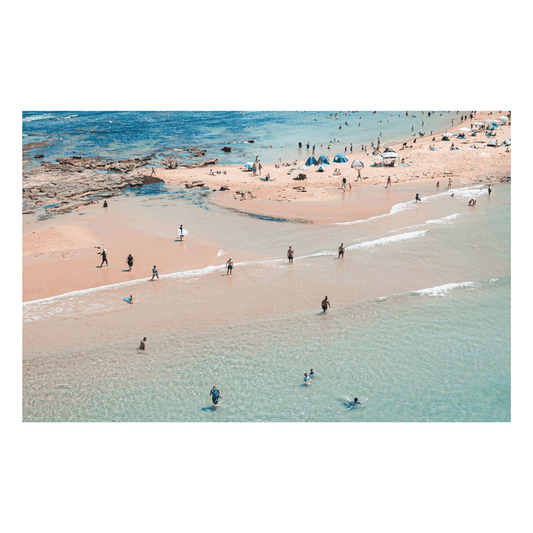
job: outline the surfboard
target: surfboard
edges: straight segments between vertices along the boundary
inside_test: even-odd
[[[123,298],[126,302],[130,303],[130,299],[128,296],[127,298]]]
[[[188,230],[184,229],[180,230],[178,228],[178,235],[183,236],[184,236],[188,234]]]

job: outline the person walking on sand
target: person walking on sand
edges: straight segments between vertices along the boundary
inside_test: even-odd
[[[101,268],[103,265],[105,261],[106,265],[107,267],[108,265],[108,263],[106,251],[104,248],[103,251],[97,254],[102,256],[102,262],[100,266]]]
[[[233,261],[231,257],[230,257],[227,262],[226,264],[227,270],[227,275],[231,275],[232,274],[233,266]]]
[[[151,177],[155,175],[155,163],[153,163],[152,166],[151,174],[150,178]]]
[[[104,199],[103,207],[106,208],[108,207],[107,201],[105,200]]]
[[[134,298],[132,297],[134,296],[130,295],[129,300],[129,304],[132,305],[133,303]]]
[[[452,180],[450,179],[449,178],[448,189],[451,189],[452,187]]]
[[[287,252],[287,256],[288,258],[289,264],[293,263],[294,251],[290,245],[289,248]]]
[[[153,274],[151,280],[152,282],[154,279],[154,277],[157,277],[158,281],[159,279],[157,268],[155,264],[152,271]]]
[[[325,296],[325,297],[321,304],[323,313],[324,315],[327,311],[329,305],[330,309],[331,307],[329,300],[327,296]]]
[[[440,181],[437,181],[436,188],[439,188],[440,186]]]
[[[146,346],[146,343],[147,339],[145,336],[140,342],[139,350],[145,350]]]
[[[386,188],[390,186],[391,188],[391,177],[389,176],[387,180],[387,183]]]
[[[127,258],[127,263],[129,267],[129,271],[133,270],[132,269],[133,264],[134,260],[133,256],[130,253]]]
[[[338,249],[338,259],[339,259],[344,257],[345,247],[344,248],[343,244],[342,242]]]

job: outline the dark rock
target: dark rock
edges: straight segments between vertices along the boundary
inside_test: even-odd
[[[36,154],[34,157],[35,159],[44,158],[44,154]]]

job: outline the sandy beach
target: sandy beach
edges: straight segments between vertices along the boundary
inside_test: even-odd
[[[318,224],[327,224],[365,219],[388,213],[395,204],[413,200],[416,193],[423,197],[444,191],[452,179],[452,189],[474,184],[494,183],[511,175],[511,151],[500,143],[511,136],[511,125],[503,125],[495,130],[499,147],[487,147],[488,138],[481,131],[473,138],[469,132],[464,139],[443,140],[439,132],[405,140],[407,147],[401,142],[380,146],[392,146],[401,158],[402,166],[386,167],[371,167],[374,157],[369,145],[366,152],[347,152],[348,163],[333,163],[336,152],[343,152],[345,145],[317,148],[315,156],[325,153],[329,156],[330,164],[325,172],[319,173],[313,165],[307,172],[296,169],[306,161],[262,165],[261,176],[256,176],[242,166],[227,166],[215,165],[198,168],[156,169],[156,176],[166,183],[181,186],[195,182],[209,188],[208,201],[225,208],[261,216]],[[245,250],[224,250],[224,256],[219,256],[219,249],[190,235],[182,242],[176,242],[177,227],[169,222],[151,220],[136,213],[114,214],[113,205],[119,197],[109,199],[110,208],[102,209],[102,201],[83,206],[83,218],[74,213],[64,214],[39,222],[30,214],[23,217],[23,301],[31,301],[77,290],[151,277],[152,268],[155,262],[160,272],[173,272],[224,264],[229,254],[237,261],[255,258]],[[508,112],[478,112],[473,120],[460,121],[458,115],[448,132],[455,133],[474,122],[482,122]],[[99,268],[100,260],[99,252],[106,248],[111,266]],[[354,158],[362,160],[361,179],[357,180],[357,169],[349,167]],[[54,175],[39,175],[31,184],[53,182]],[[135,261],[132,271],[128,271],[126,256],[133,253]],[[140,170],[143,177],[151,177],[150,168]],[[305,180],[294,180],[301,171],[307,175]],[[343,176],[347,185],[346,191],[341,190]],[[386,187],[388,177],[392,178],[390,187]],[[333,175],[335,169],[340,169],[340,175]],[[269,174],[271,181],[261,180]],[[435,145],[436,151],[429,150],[430,145]],[[452,143],[459,149],[450,150]]]

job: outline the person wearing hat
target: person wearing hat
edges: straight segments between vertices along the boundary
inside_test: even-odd
[[[226,264],[227,270],[227,275],[231,275],[232,273],[233,265],[233,261],[231,257],[230,257],[227,262]]]
[[[102,256],[102,262],[100,266],[101,268],[105,261],[107,267],[108,265],[106,250],[104,248],[103,251],[97,254]]]

